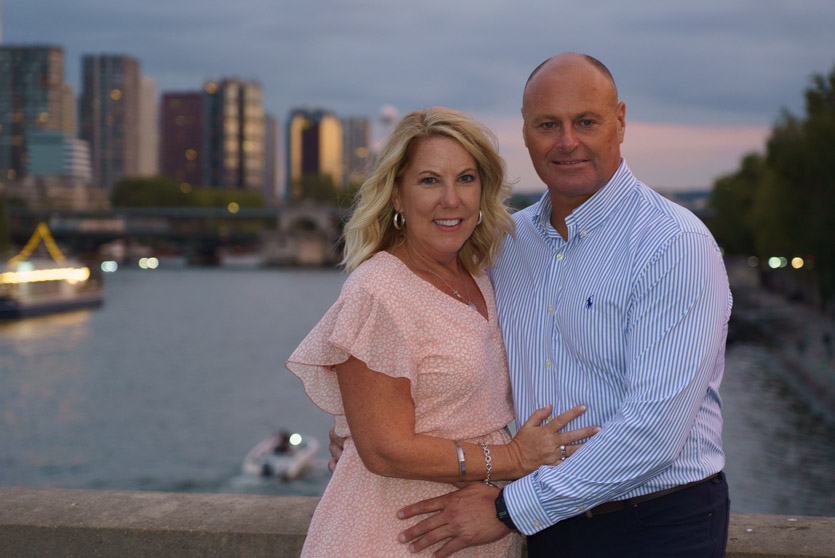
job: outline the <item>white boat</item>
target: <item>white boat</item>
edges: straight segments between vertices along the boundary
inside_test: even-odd
[[[100,306],[103,301],[103,289],[101,283],[91,275],[90,269],[76,260],[64,257],[55,244],[45,224],[41,223],[22,252],[4,264],[0,264],[0,319],[12,319]],[[33,257],[33,251],[42,240],[47,247],[51,257]]]
[[[319,445],[317,439],[299,434],[280,431],[273,434],[260,442],[245,457],[242,468],[245,474],[289,480],[295,480],[304,474],[312,467],[315,455]]]

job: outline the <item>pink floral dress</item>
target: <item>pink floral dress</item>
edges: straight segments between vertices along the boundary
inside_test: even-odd
[[[340,460],[312,518],[302,557],[429,556],[440,547],[440,542],[416,555],[396,539],[399,533],[422,519],[398,520],[395,514],[400,507],[455,490],[453,484],[392,478],[375,475],[365,468],[351,439],[333,366],[353,356],[375,371],[408,379],[415,406],[415,432],[447,439],[496,444],[505,443],[511,438],[506,426],[513,418],[512,401],[504,346],[497,323],[494,294],[488,278],[482,274],[475,279],[487,304],[489,320],[465,304],[459,303],[410,271],[397,257],[381,251],[358,267],[346,280],[341,295],[288,360],[287,368],[301,379],[307,393],[317,406],[334,415],[337,435],[347,438]],[[519,557],[521,540],[515,533],[489,545],[475,547],[456,553],[455,557]]]

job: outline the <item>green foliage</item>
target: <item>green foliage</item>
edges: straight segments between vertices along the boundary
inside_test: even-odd
[[[326,174],[307,174],[292,182],[289,194],[289,201],[292,203],[297,203],[304,200],[308,200],[321,203],[328,203],[332,204],[336,203],[338,193],[337,188],[331,176]]]
[[[0,256],[3,256],[11,247],[11,237],[6,209],[5,199],[0,195]]]
[[[348,209],[352,207],[357,194],[363,182],[353,182],[346,188],[339,189],[337,193],[336,204],[337,207],[343,209]]]
[[[257,208],[264,207],[265,203],[263,197],[260,193],[256,192],[240,190],[230,190],[218,188],[196,188],[190,192],[190,206],[205,207],[227,207],[230,203],[234,202],[238,204],[240,208]]]
[[[182,207],[191,205],[188,193],[183,191],[178,183],[167,177],[159,176],[148,178],[123,178],[115,184],[111,194],[111,202],[113,206],[120,207]]]
[[[757,189],[765,173],[764,159],[756,154],[749,154],[743,159],[741,169],[735,173],[721,177],[715,183],[710,202],[715,215],[709,224],[717,241],[729,253],[749,254],[754,252],[754,239],[751,228],[750,217]]]
[[[835,158],[832,154],[835,147],[835,67],[830,74],[812,76],[810,87],[805,91],[806,114],[801,118],[784,111],[772,131],[764,157],[752,155],[746,157],[737,173],[721,178],[715,183],[711,203],[716,213],[711,226],[718,240],[731,253],[757,253],[761,258],[775,255],[813,257],[824,300],[835,293],[835,245],[832,241],[832,232],[835,221]]]
[[[262,195],[258,192],[217,188],[206,188],[182,189],[180,185],[170,178],[161,176],[148,178],[124,178],[115,184],[111,197],[112,204],[117,207],[226,207],[233,202],[237,203],[240,208],[255,208],[264,207],[265,203]]]

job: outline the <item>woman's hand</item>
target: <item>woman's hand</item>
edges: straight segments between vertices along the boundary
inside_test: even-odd
[[[519,469],[521,476],[531,473],[543,465],[557,465],[565,458],[577,451],[582,444],[573,443],[592,436],[600,430],[600,426],[591,426],[579,429],[560,432],[568,423],[584,413],[586,409],[585,405],[580,405],[569,410],[552,419],[541,426],[542,421],[547,420],[553,406],[549,405],[541,409],[535,410],[508,444],[508,448],[515,464]],[[565,446],[565,454],[561,451],[560,446]]]
[[[331,473],[333,473],[336,467],[337,463],[341,456],[344,448],[345,439],[336,435],[334,426],[329,431],[329,447],[328,447],[331,457],[328,463],[328,468]]]

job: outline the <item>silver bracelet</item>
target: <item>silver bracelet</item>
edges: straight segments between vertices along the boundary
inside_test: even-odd
[[[459,471],[460,480],[464,481],[466,473],[466,468],[464,452],[462,447],[458,441],[455,441],[458,459]]]
[[[487,485],[495,488],[499,488],[495,484],[490,481],[491,472],[492,468],[492,460],[489,449],[486,443],[480,441],[479,443],[483,450],[485,458],[486,477],[483,482]]]

